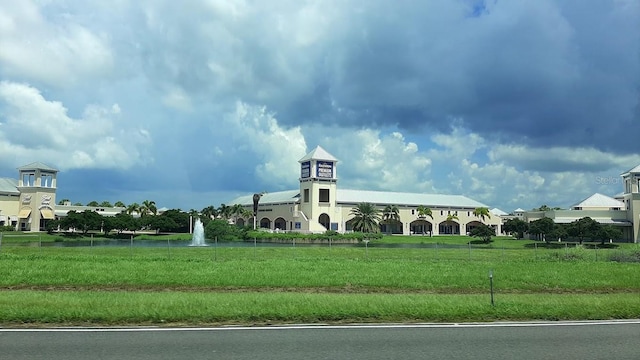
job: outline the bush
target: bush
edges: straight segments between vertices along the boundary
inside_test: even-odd
[[[629,253],[621,252],[617,252],[611,255],[609,258],[610,261],[619,262],[627,262],[640,263],[640,251],[633,251]]]
[[[0,232],[10,232],[15,231],[15,228],[12,226],[8,225],[6,226],[0,226]]]
[[[210,221],[205,228],[205,238],[211,240],[217,238],[218,241],[229,241],[238,240],[243,237],[242,230],[236,226],[228,223],[226,220],[215,219]]]

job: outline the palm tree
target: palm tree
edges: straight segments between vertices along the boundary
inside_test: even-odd
[[[485,216],[487,218],[491,218],[490,212],[488,208],[484,207],[479,207],[474,209],[473,214],[475,216],[481,218],[482,222],[483,221],[485,220]]]
[[[230,218],[231,218],[232,212],[232,207],[228,206],[224,204],[221,204],[218,208],[218,215],[224,219],[227,220]]]
[[[214,206],[210,205],[202,209],[201,213],[202,215],[203,216],[209,219],[213,219],[217,217],[218,215],[218,211]]]
[[[239,218],[242,218],[247,217],[247,213],[249,213],[249,216],[252,216],[252,213],[246,209],[240,204],[235,204],[231,206],[231,210],[230,212],[232,216],[233,214],[234,220],[234,224],[237,224]]]
[[[382,218],[385,223],[385,224],[389,225],[393,223],[399,222],[400,217],[399,216],[399,210],[397,206],[395,205],[386,205],[384,209],[383,208],[383,213]],[[388,226],[388,232],[391,233],[391,228],[392,227]]]
[[[422,205],[421,205],[417,207],[418,217],[423,218],[430,217],[433,221],[433,216],[432,211],[429,207]]]
[[[355,208],[351,209],[350,214],[354,216],[353,221],[353,230],[366,233],[374,233],[379,231],[378,223],[380,220],[380,215],[378,210],[374,205],[370,203],[365,202],[357,205]]]
[[[151,214],[156,215],[157,213],[157,209],[155,201],[145,200],[144,200],[139,210],[140,210],[141,216],[148,215],[146,214]]]
[[[127,206],[125,211],[126,213],[131,215],[134,213],[140,213],[140,208],[141,208],[139,204],[134,202],[134,203],[131,204]]]
[[[453,220],[458,220],[459,222],[459,219],[457,215],[455,214],[448,214],[447,219],[446,217],[446,222],[453,222]]]

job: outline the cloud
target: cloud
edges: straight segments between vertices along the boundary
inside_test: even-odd
[[[635,154],[625,155],[621,155],[609,152],[605,152],[592,147],[579,147],[575,148],[569,147],[536,148],[519,145],[496,145],[488,153],[489,158],[493,161],[509,163],[522,169],[550,172],[564,172],[568,171],[595,172],[605,171],[615,169],[629,168],[635,164],[640,164],[640,155]]]
[[[3,81],[0,84],[0,111],[2,115],[0,130],[0,148],[6,158],[14,158],[21,163],[30,163],[35,159],[53,164],[61,169],[84,168],[116,168],[125,169],[150,159],[143,159],[143,154],[151,144],[149,133],[144,129],[126,126],[118,121],[121,110],[117,103],[108,108],[92,105],[86,107],[81,118],[75,119],[69,116],[62,102],[46,100],[37,89],[26,84]]]
[[[266,107],[253,105],[238,101],[234,112],[227,115],[225,121],[231,127],[227,130],[230,134],[241,147],[246,149],[257,163],[255,170],[255,174],[265,186],[273,187],[280,190],[292,184],[298,176],[299,172],[298,160],[304,156],[307,150],[306,142],[299,127],[288,128],[280,126],[273,113],[269,113]],[[220,148],[215,151],[220,154]]]
[[[113,65],[113,56],[106,38],[75,22],[72,17],[56,23],[41,14],[41,8],[32,1],[27,0],[18,2],[5,2],[0,19],[0,42],[2,49],[0,53],[0,63],[4,69],[0,73],[54,86],[68,87],[78,81],[86,81],[88,77],[94,79],[109,73]]]

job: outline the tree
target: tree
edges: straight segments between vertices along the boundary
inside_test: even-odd
[[[387,224],[387,230],[390,234],[391,232],[391,226],[388,226],[392,224],[398,223],[400,218],[399,215],[399,210],[397,206],[395,205],[386,205],[382,213],[382,219],[385,224]]]
[[[549,238],[552,239],[564,239],[568,238],[569,234],[568,235],[567,225],[555,224],[552,231],[548,234]]]
[[[546,235],[551,233],[554,229],[555,224],[552,219],[547,217],[543,217],[543,218],[533,221],[529,225],[529,232],[537,236],[538,238],[546,241]]]
[[[583,217],[583,218],[576,220],[569,224],[568,229],[568,234],[579,239],[579,243],[583,244],[584,239],[595,239],[598,235],[600,231],[600,224],[596,221],[589,217]]]
[[[66,217],[62,218],[60,222],[61,227],[65,229],[74,229],[79,230],[85,235],[91,230],[100,230],[103,220],[103,216],[91,210],[86,210],[82,212],[78,212],[71,210],[73,211],[68,212]]]
[[[225,220],[229,220],[231,218],[232,214],[232,207],[228,206],[224,203],[220,205],[218,209],[218,214],[221,218]]]
[[[58,200],[58,205],[63,205],[68,202],[70,203],[70,200],[66,198],[63,199],[59,201]]]
[[[140,205],[137,203],[135,202],[127,206],[125,212],[130,215],[132,215],[135,213],[141,214],[140,213]]]
[[[150,229],[155,229],[157,233],[160,232],[172,232],[176,231],[179,227],[177,223],[173,219],[169,217],[160,215],[146,217],[147,225]]]
[[[98,202],[94,200],[95,201],[91,201],[85,206],[98,207],[99,205],[99,203]]]
[[[237,224],[239,219],[242,218],[249,218],[253,216],[252,212],[240,204],[234,204],[231,208],[231,213],[234,219],[234,224]]]
[[[172,219],[178,227],[174,231],[182,233],[188,233],[190,226],[190,214],[182,211],[179,209],[171,209],[162,213],[159,217],[166,217]]]
[[[221,219],[214,219],[207,224],[205,228],[205,237],[208,239],[216,239],[216,238],[220,241],[229,241],[236,240],[241,238],[242,234],[239,228],[235,226],[230,224],[227,220]]]
[[[477,207],[479,208],[475,208],[473,212],[473,215],[479,218],[483,221],[485,220],[485,216],[487,218],[491,218],[490,212],[488,208],[484,207]]]
[[[111,203],[108,201],[103,201],[98,205],[101,207],[113,207]]]
[[[512,219],[508,219],[502,227],[505,232],[515,234],[516,239],[520,239],[524,237],[524,233],[528,231],[529,228],[528,223],[518,218],[514,218]]]
[[[601,240],[601,244],[604,245],[605,241],[606,240],[621,239],[623,234],[621,229],[615,226],[611,225],[601,225],[600,230],[597,235],[600,239]]]
[[[218,216],[218,212],[216,208],[214,206],[210,205],[202,209],[200,213],[201,213],[202,216],[209,219],[213,219],[217,217]]]
[[[491,241],[491,237],[496,235],[495,234],[495,230],[489,226],[484,224],[479,224],[481,225],[476,226],[471,230],[470,235],[474,237],[477,237],[482,239],[484,243],[490,243]]]
[[[139,208],[140,213],[141,217],[149,214],[156,215],[157,213],[157,209],[155,201],[145,200],[144,200],[142,204]]]
[[[126,208],[126,205],[121,201],[116,201],[114,205],[114,207],[119,207]]]
[[[119,233],[121,233],[124,231],[134,231],[139,228],[137,220],[131,214],[124,212],[126,213],[119,213],[114,216],[110,221],[109,225]]]
[[[459,219],[457,215],[455,214],[448,214],[446,219],[445,222],[453,222],[453,220],[458,220],[459,222]]]
[[[353,230],[366,233],[374,233],[379,232],[378,222],[380,221],[380,215],[378,209],[372,204],[367,202],[363,202],[358,204],[355,208],[351,209],[350,214],[354,216],[353,221]]]
[[[426,218],[427,216],[433,219],[433,216],[431,208],[428,207],[423,205],[419,205],[417,209],[419,219],[420,218]]]

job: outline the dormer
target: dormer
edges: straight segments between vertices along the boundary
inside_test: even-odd
[[[624,188],[623,187],[624,194],[634,193],[638,193],[640,188],[640,165],[639,165],[621,174],[623,180],[623,184]]]

